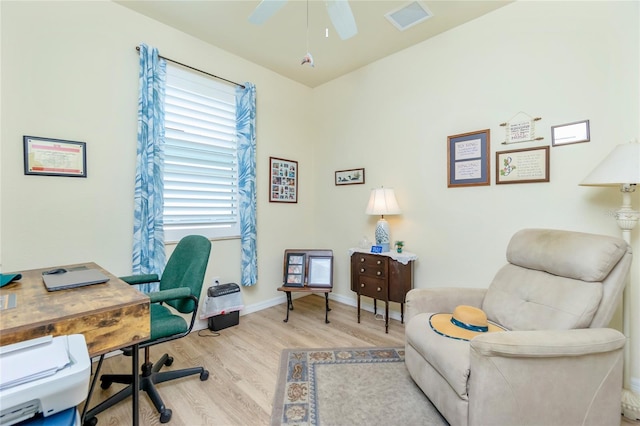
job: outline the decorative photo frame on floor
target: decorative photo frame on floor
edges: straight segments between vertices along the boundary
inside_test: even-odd
[[[577,143],[588,142],[590,141],[590,134],[589,119],[555,126],[551,126],[552,144],[554,146],[559,146]]]
[[[269,202],[297,203],[298,187],[298,162],[274,157],[270,157],[270,164],[269,168],[270,174],[270,179]]]
[[[308,281],[307,285],[310,287],[325,287],[332,288],[333,264],[333,258],[330,256],[312,256],[310,255],[308,259]]]
[[[485,130],[455,135],[448,137],[447,146],[448,164],[447,162],[448,182],[448,187],[460,187],[490,185],[490,161],[489,157],[490,147],[490,128]]]
[[[23,136],[24,156],[24,175],[31,175],[58,176],[87,178],[86,157],[86,142],[81,142],[64,140],[30,136]]]
[[[306,264],[306,253],[287,253],[284,286],[293,287],[303,287],[304,285],[305,270]]]
[[[365,182],[365,168],[359,168],[357,169],[341,170],[335,172],[335,185],[337,186],[341,185],[364,184]]]
[[[549,182],[549,151],[549,146],[497,152],[496,153],[496,184],[530,183],[541,182]]]

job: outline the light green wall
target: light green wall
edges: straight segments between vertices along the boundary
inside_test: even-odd
[[[1,85],[2,127],[0,131],[1,163],[0,200],[2,204],[0,232],[1,263],[4,272],[93,260],[119,276],[131,271],[133,191],[135,168],[137,123],[138,54],[134,48],[141,42],[158,47],[162,55],[239,82],[250,81],[257,85],[257,134],[259,285],[243,289],[245,305],[258,305],[282,296],[275,289],[280,278],[282,252],[286,247],[311,245],[313,217],[311,151],[301,136],[309,129],[308,101],[311,89],[111,2],[17,2],[1,1]],[[39,136],[87,142],[87,179],[23,175],[22,135]],[[267,196],[269,155],[300,161],[300,202],[294,206],[269,203]],[[214,241],[206,286],[215,275],[225,282],[240,282],[240,248],[238,240]]]
[[[639,137],[639,2],[518,2],[312,90],[111,2],[0,2],[0,7],[1,30],[0,157],[0,259],[6,271],[93,260],[117,274],[130,272],[133,183],[135,156],[138,43],[143,42],[158,47],[163,55],[237,81],[251,81],[257,85],[258,113],[258,239],[259,285],[243,289],[244,303],[255,310],[282,300],[275,289],[281,279],[281,259],[284,248],[323,247],[336,252],[334,297],[351,304],[355,298],[349,289],[347,252],[364,234],[372,238],[376,219],[363,214],[370,188],[382,185],[395,188],[403,214],[389,218],[393,238],[406,241],[406,250],[419,254],[414,277],[416,287],[454,285],[485,286],[504,259],[504,249],[511,234],[522,227],[551,227],[619,235],[610,213],[621,203],[619,193],[614,189],[579,187],[578,182],[617,144]],[[494,185],[495,151],[550,144],[550,126],[585,119],[591,120],[591,142],[551,149],[551,183]],[[83,179],[24,176],[22,170],[22,138],[26,134],[87,142],[89,178]],[[447,136],[487,128],[491,129],[491,186],[448,189],[446,180]],[[268,203],[268,156],[298,160],[301,169],[298,204]],[[208,279],[219,275],[223,281],[239,281],[239,243],[235,241],[214,241]],[[541,117],[536,130],[543,141],[504,147],[504,129],[498,125],[521,111]],[[334,186],[334,170],[365,167],[366,185]],[[637,228],[633,234],[635,252],[640,238]],[[635,208],[640,208],[638,191],[633,200]],[[633,280],[639,281],[636,259]]]
[[[365,235],[372,239],[376,218],[363,214],[371,187],[394,187],[403,215],[388,217],[393,239],[405,240],[405,250],[418,254],[414,281],[417,287],[452,285],[485,287],[499,266],[505,262],[505,247],[513,232],[524,227],[549,227],[621,235],[610,213],[621,205],[621,194],[615,189],[577,186],[580,181],[617,145],[640,137],[639,80],[639,2],[524,2],[517,2],[313,90],[313,104],[317,142],[314,149],[316,221],[322,232],[317,234],[317,245],[330,245],[339,253],[344,253]],[[495,185],[495,152],[551,144],[550,128],[554,125],[590,119],[591,142],[550,148],[550,183]],[[491,186],[447,188],[447,136],[486,129],[491,131]],[[543,119],[536,122],[536,134],[544,140],[506,146],[503,123],[521,111]],[[365,167],[366,185],[333,186],[332,170]],[[348,279],[348,263],[345,255],[336,267],[340,284]],[[640,190],[634,194],[634,208],[640,208]],[[638,228],[633,233],[636,251],[640,241]],[[337,291],[346,295],[350,293],[345,284]]]

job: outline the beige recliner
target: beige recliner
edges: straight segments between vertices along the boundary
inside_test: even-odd
[[[624,334],[607,327],[620,302],[632,259],[631,248],[623,239],[606,236],[557,230],[525,229],[513,235],[507,249],[507,264],[499,270],[488,289],[466,288],[447,288],[413,289],[407,294],[406,365],[412,378],[452,426],[477,425],[505,426],[522,425],[620,425]],[[483,309],[489,319],[510,331],[480,334],[469,341],[452,339],[435,333],[428,322],[433,313],[451,313],[459,305],[470,305]]]

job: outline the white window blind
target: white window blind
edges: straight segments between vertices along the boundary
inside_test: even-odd
[[[239,236],[238,199],[238,174],[235,93],[234,87],[219,82],[213,79],[168,63],[167,70],[165,109],[164,221],[165,241],[176,241],[189,234],[199,234],[211,238]]]

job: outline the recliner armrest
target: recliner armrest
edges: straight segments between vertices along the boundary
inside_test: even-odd
[[[626,341],[626,337],[618,331],[610,328],[601,328],[597,329],[546,330],[534,331],[513,331],[490,333],[479,335],[470,341],[470,345],[473,351],[480,355],[490,357],[534,357],[539,358],[546,357],[579,356],[590,354],[611,352],[623,347]]]
[[[150,303],[157,303],[172,300],[178,299],[191,298],[191,293],[189,287],[181,287],[177,288],[164,290],[146,293],[150,299]]]
[[[140,275],[135,275],[118,277],[123,281],[131,285],[143,284],[156,282],[160,281],[158,274],[142,274]]]
[[[617,330],[605,328],[585,329],[526,331],[511,331],[482,334],[470,341],[470,376],[468,384],[469,416],[469,426],[501,425],[611,425],[620,419],[620,394],[623,382],[623,347],[627,338]]]
[[[414,316],[420,313],[428,313],[453,312],[456,306],[461,305],[465,305],[481,307],[487,288],[474,288],[448,287],[444,288],[413,289],[408,292],[406,296],[406,320],[407,322]]]

